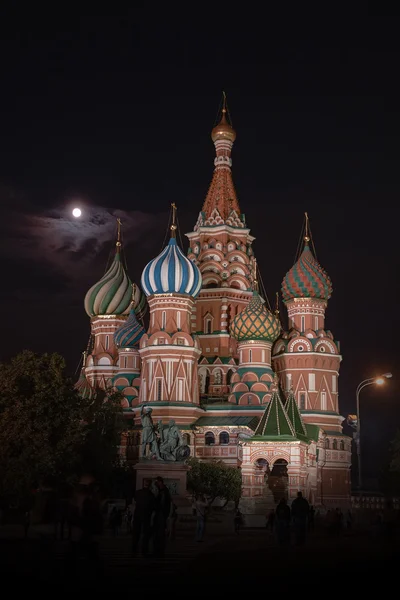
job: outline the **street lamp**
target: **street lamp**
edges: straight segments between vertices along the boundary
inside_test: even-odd
[[[359,396],[362,389],[367,386],[374,384],[379,385],[383,385],[387,379],[392,378],[392,373],[385,373],[379,376],[363,380],[358,386],[356,392],[356,402],[357,422],[356,443],[357,447],[358,467],[358,486],[361,491],[362,488],[362,477],[361,460],[360,425],[360,415]]]

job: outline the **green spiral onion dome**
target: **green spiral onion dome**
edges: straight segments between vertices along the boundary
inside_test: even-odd
[[[332,284],[328,274],[319,264],[313,255],[307,242],[299,259],[288,272],[282,282],[282,294],[285,302],[297,298],[316,298],[325,300],[329,299],[332,293]]]
[[[258,292],[254,291],[252,299],[246,308],[234,318],[230,328],[231,335],[238,341],[254,340],[267,341],[272,343],[280,336],[281,326],[279,320],[267,309]]]
[[[87,379],[85,375],[85,370],[86,369],[82,368],[80,376],[74,387],[77,391],[80,397],[91,400],[95,397],[96,393],[95,389],[91,386]]]
[[[87,293],[84,302],[86,312],[90,317],[108,315],[124,315],[128,314],[132,301],[132,284],[126,272],[118,246],[113,262],[110,267],[100,281],[92,286]]]

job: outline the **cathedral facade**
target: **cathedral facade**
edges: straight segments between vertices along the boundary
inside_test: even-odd
[[[291,502],[300,489],[314,506],[345,506],[350,500],[351,439],[343,434],[338,401],[338,378],[341,359],[339,343],[325,326],[325,313],[332,290],[331,279],[315,258],[307,225],[301,254],[282,280],[282,298],[288,313],[289,328],[283,330],[278,311],[269,311],[259,287],[257,265],[252,246],[254,240],[240,207],[233,182],[231,153],[236,134],[229,122],[224,104],[221,121],[211,132],[216,152],[212,181],[194,230],[187,234],[189,248],[186,255],[177,243],[174,204],[170,239],[163,251],[144,268],[139,286],[132,284],[123,260],[121,239],[118,233],[114,258],[103,278],[88,290],[85,300],[85,309],[91,320],[91,336],[77,388],[81,394],[94,395],[98,388],[116,388],[124,394],[123,407],[131,425],[121,448],[129,461],[140,460],[140,408],[146,404],[152,407],[153,419],[165,422],[175,419],[193,456],[205,461],[219,459],[242,471],[242,509],[249,514],[264,510],[267,497],[276,501],[283,495]]]

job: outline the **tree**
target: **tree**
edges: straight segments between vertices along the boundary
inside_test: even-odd
[[[14,495],[20,498],[30,494],[31,490],[44,483],[50,483],[52,487],[56,487],[85,473],[90,473],[106,486],[114,468],[119,467],[118,452],[122,422],[121,394],[115,391],[99,392],[94,400],[80,397],[65,374],[65,362],[59,354],[36,354],[30,351],[24,351],[7,363],[0,364],[0,494]]]
[[[81,417],[84,410],[84,402],[75,392],[64,375],[65,364],[61,356],[57,354],[37,355],[29,351],[25,351],[12,359],[10,363],[0,364],[0,492],[19,496],[28,494],[39,483],[50,479],[58,481],[67,477],[71,469],[78,461],[78,453],[85,436],[85,427]]]
[[[208,497],[211,503],[218,497],[223,499],[227,502],[232,500],[238,503],[241,495],[242,481],[240,469],[228,466],[221,461],[214,461],[202,462],[195,458],[191,458],[188,462],[189,468],[187,480],[187,486],[190,491],[195,494],[203,494]]]

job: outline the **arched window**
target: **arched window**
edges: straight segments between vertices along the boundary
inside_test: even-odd
[[[304,332],[305,330],[305,316],[301,316],[301,332]]]
[[[212,322],[210,318],[207,318],[205,324],[205,333],[207,334],[211,334],[212,332]]]
[[[333,450],[337,450],[337,441],[335,438],[333,441]]]
[[[252,362],[252,351],[250,348],[249,353],[249,362]]]
[[[229,444],[229,436],[228,432],[221,432],[219,435],[219,442],[222,446],[223,445]]]
[[[161,379],[158,379],[157,382],[157,401],[161,401],[162,393],[162,383]]]
[[[305,393],[300,393],[300,408],[301,410],[305,410],[306,406],[306,397]]]
[[[344,442],[342,439],[340,442],[340,449],[341,451],[345,450]]]
[[[215,444],[215,437],[213,433],[211,432],[207,432],[205,435],[205,445],[209,446]]]
[[[186,433],[182,436],[184,444],[189,445],[190,445],[190,435]]]
[[[165,329],[166,325],[166,311],[162,311],[162,319],[161,328],[164,329]]]
[[[325,449],[330,449],[330,441],[331,440],[327,439],[325,441]]]
[[[180,329],[181,327],[181,315],[180,311],[177,311],[177,328]]]

